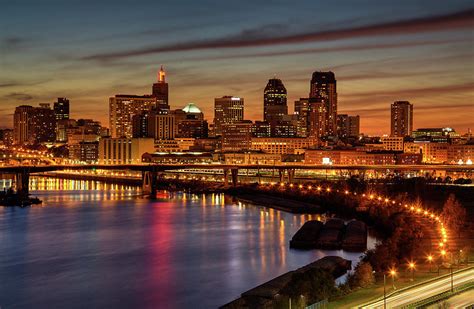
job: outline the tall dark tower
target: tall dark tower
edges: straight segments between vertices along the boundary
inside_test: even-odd
[[[280,79],[273,78],[269,80],[264,90],[264,120],[270,123],[281,120],[283,116],[288,114],[287,97],[287,91],[285,87]]]
[[[324,108],[325,117],[321,117],[324,119],[324,123],[318,125],[327,136],[337,136],[337,101],[336,80],[333,72],[321,72],[317,71],[313,73],[310,86],[310,101],[317,103],[321,103]]]
[[[152,89],[152,96],[157,98],[157,109],[159,113],[167,113],[170,109],[168,97],[168,83],[165,82],[166,73],[163,68],[163,66],[162,65],[158,73],[158,79],[157,83],[154,83]]]
[[[55,116],[57,121],[61,120],[65,120],[69,119],[70,112],[69,101],[67,98],[58,98],[56,103],[55,101],[54,104],[54,108],[53,106]]]

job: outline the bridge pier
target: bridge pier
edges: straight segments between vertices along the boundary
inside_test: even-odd
[[[231,170],[232,184],[234,188],[237,185],[238,181],[238,169],[236,168],[234,168],[232,169]]]
[[[288,181],[290,184],[293,183],[295,173],[295,169],[287,169],[288,177]]]
[[[224,185],[226,188],[228,185],[228,179],[229,169],[225,169],[227,168],[223,169]]]
[[[279,171],[278,169],[279,175],[279,182],[282,183],[283,183],[284,179],[284,175],[285,171],[280,169]]]
[[[18,196],[27,197],[29,196],[29,173],[30,172],[25,169],[24,169],[19,172],[15,174],[15,185]]]
[[[142,174],[142,190],[143,194],[149,195],[152,198],[156,198],[158,181],[157,179],[159,174],[155,171],[144,171]]]

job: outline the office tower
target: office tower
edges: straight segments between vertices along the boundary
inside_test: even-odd
[[[183,138],[203,138],[208,137],[208,124],[206,120],[204,120],[204,116],[201,110],[193,103],[188,103],[184,108],[171,111],[170,114],[175,116],[176,129],[177,127],[176,137]]]
[[[359,136],[360,130],[360,119],[359,115],[353,116],[345,114],[340,114],[336,116],[338,120],[337,122],[338,128],[338,135],[340,138],[355,137]]]
[[[139,115],[145,112],[149,112],[156,109],[157,103],[157,98],[149,95],[140,96],[134,95],[115,95],[114,97],[110,97],[109,102],[109,124],[112,137],[124,137],[131,138],[133,135],[133,129],[132,120],[135,115]]]
[[[326,104],[318,99],[310,98],[309,101],[309,113],[308,117],[309,131],[308,133],[310,137],[317,138],[318,140],[328,135],[327,130],[327,116],[328,118],[327,108]]]
[[[222,151],[237,151],[246,150],[250,149],[251,143],[251,135],[252,121],[248,120],[243,120],[231,123],[227,123],[222,126]]]
[[[264,121],[271,123],[280,120],[283,116],[288,114],[287,99],[287,92],[285,87],[280,79],[273,78],[269,80],[264,90]]]
[[[177,130],[175,122],[175,118],[174,115],[170,114],[159,114],[154,117],[155,118],[154,125],[154,132],[155,132],[154,136],[156,140],[173,140],[175,137]]]
[[[64,120],[66,120],[70,118],[70,111],[69,100],[66,98],[58,98],[56,103],[55,101],[54,104],[54,110],[55,116],[57,121]]]
[[[150,130],[150,127],[152,120],[150,120],[156,116],[156,111],[152,110],[150,111],[144,111],[140,114],[134,115],[132,118],[132,134],[133,138],[139,138],[154,137],[154,130]]]
[[[216,136],[222,134],[222,126],[226,124],[230,124],[239,121],[243,120],[244,112],[244,99],[242,98],[230,96],[225,96],[221,98],[215,98],[215,106],[214,113],[215,111],[214,122],[214,131]]]
[[[406,101],[397,101],[391,104],[391,136],[405,137],[411,135],[413,128],[413,105]]]
[[[156,104],[158,113],[166,113],[170,110],[169,101],[169,94],[168,96],[169,91],[168,84],[166,81],[166,73],[162,65],[158,73],[157,79],[157,83],[154,83],[152,89],[152,96],[156,98]]]
[[[14,113],[14,122],[13,120],[14,128],[14,144],[21,145],[28,143],[31,140],[33,132],[32,127],[32,116],[34,109],[34,107],[27,105],[17,106]]]
[[[333,72],[321,72],[317,71],[313,73],[310,85],[310,92],[309,97],[315,101],[323,104],[324,111],[326,114],[324,121],[324,126],[323,130],[325,136],[336,136],[337,132],[337,98],[336,81],[335,76]]]
[[[296,115],[297,119],[297,136],[300,137],[307,137],[309,133],[309,99],[307,98],[300,98],[299,100],[295,101],[294,108],[294,114]]]
[[[55,142],[56,138],[56,115],[53,109],[50,108],[50,104],[40,104],[40,107],[34,107],[31,117],[31,124],[33,129],[31,139],[32,137],[31,143],[50,143]]]

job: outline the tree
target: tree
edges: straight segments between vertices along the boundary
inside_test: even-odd
[[[462,206],[457,200],[454,194],[450,194],[443,207],[442,217],[449,230],[455,233],[460,233],[461,229],[464,224],[464,221],[466,217],[466,209],[462,207]]]
[[[360,262],[355,268],[354,273],[350,275],[348,279],[351,289],[357,288],[360,287],[366,287],[372,285],[375,281],[373,270],[372,266],[367,262]]]

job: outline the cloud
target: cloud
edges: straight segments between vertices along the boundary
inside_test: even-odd
[[[6,37],[0,40],[1,43],[0,46],[3,50],[11,52],[16,51],[20,51],[26,48],[28,44],[29,40],[21,37],[15,36],[9,36],[11,37]]]
[[[8,95],[3,96],[3,98],[8,99],[20,101],[27,101],[33,99],[33,96],[25,93],[19,93],[13,92],[15,93],[6,94]]]
[[[198,40],[175,44],[146,47],[127,51],[106,53],[91,55],[81,58],[84,60],[97,60],[104,61],[165,52],[174,52],[195,50],[202,49],[254,47],[284,44],[291,44],[315,42],[321,42],[333,40],[382,35],[389,36],[404,34],[411,34],[435,31],[443,31],[462,28],[471,28],[474,24],[474,9],[466,10],[449,14],[432,16],[409,19],[341,29],[315,32],[308,32],[286,35],[278,34],[278,31],[270,31],[268,25],[259,28],[242,31],[236,35],[205,40]]]

